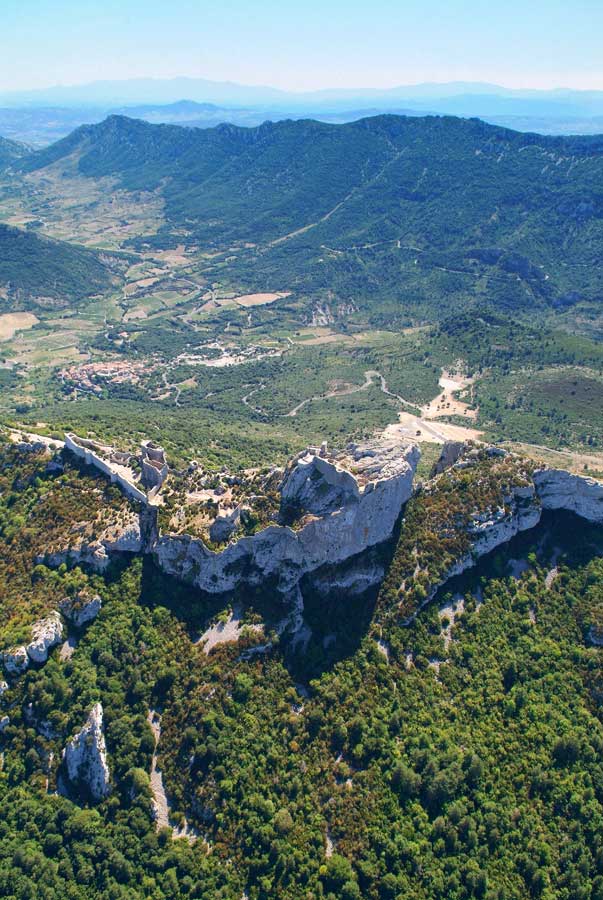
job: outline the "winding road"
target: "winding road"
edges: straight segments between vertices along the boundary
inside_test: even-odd
[[[302,401],[287,413],[283,414],[286,417],[295,417],[301,409],[311,402],[350,395],[356,393],[366,390],[374,384],[376,380],[379,380],[382,392],[396,400],[400,403],[414,410],[416,406],[398,395],[393,393],[389,390],[386,382],[381,373],[376,370],[365,370],[365,380],[363,384],[346,388],[342,390],[333,390],[326,393],[327,394],[313,396]]]

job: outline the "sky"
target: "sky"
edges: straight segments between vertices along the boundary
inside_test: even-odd
[[[310,90],[328,87],[387,87],[431,81],[486,81],[511,87],[603,89],[603,0],[355,0],[136,0],[0,0],[0,91],[86,83],[94,80],[187,76],[275,86],[286,90]]]

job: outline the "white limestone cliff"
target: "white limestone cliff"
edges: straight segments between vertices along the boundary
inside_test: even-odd
[[[168,534],[158,537],[151,548],[157,563],[167,573],[188,581],[205,591],[219,593],[233,590],[241,583],[258,584],[268,579],[274,579],[277,589],[285,593],[293,592],[302,576],[327,564],[340,563],[390,538],[404,503],[411,497],[413,477],[419,457],[419,450],[413,445],[376,440],[360,445],[352,445],[343,452],[325,459],[324,450],[310,449],[296,458],[286,472],[281,487],[282,507],[285,511],[293,508],[299,513],[296,527],[274,524],[253,535],[240,538],[218,553],[208,549],[202,541],[189,536]]]
[[[138,516],[132,516],[125,522],[119,522],[107,527],[100,536],[99,540],[108,554],[115,553],[137,553],[141,551],[142,543],[140,525],[140,521]]]
[[[544,509],[564,509],[572,512],[592,522],[603,522],[603,483],[592,478],[575,475],[564,470],[554,469],[542,469],[534,473],[534,481],[539,499]]]
[[[237,507],[220,512],[209,529],[210,540],[227,544],[222,550],[210,550],[201,538],[181,533],[158,533],[157,510],[146,504],[114,520],[98,537],[51,552],[40,559],[51,565],[82,563],[103,572],[114,553],[149,553],[164,572],[212,594],[231,592],[243,584],[258,585],[270,581],[277,590],[291,598],[298,597],[301,578],[315,579],[317,591],[326,592],[331,577],[333,589],[357,594],[367,589],[382,577],[381,567],[366,558],[365,552],[389,539],[406,501],[411,497],[419,452],[415,446],[384,435],[367,442],[349,445],[344,451],[329,452],[325,445],[299,453],[285,470],[280,486],[280,514],[260,531],[241,537],[240,521],[249,495]],[[452,565],[444,580],[472,566],[477,559],[539,522],[543,509],[567,509],[593,522],[603,522],[603,484],[556,469],[542,468],[529,475],[527,483],[513,487],[501,506],[476,515],[468,527],[471,544],[469,552]],[[471,468],[484,450],[470,449],[457,442],[445,447],[440,467]],[[14,675],[23,663],[18,647],[4,665]],[[78,617],[67,606],[61,607],[69,620],[79,627],[90,619]],[[493,446],[485,451],[488,456],[504,457],[507,451]]]
[[[63,752],[63,759],[69,780],[73,785],[83,785],[95,801],[100,801],[110,793],[110,775],[107,759],[103,725],[103,709],[101,703],[96,703],[90,712],[86,722],[80,731],[69,741]]]
[[[567,510],[593,523],[603,523],[603,483],[591,478],[575,475],[563,470],[545,468],[534,471],[530,485],[513,487],[509,496],[504,498],[505,506],[475,517],[468,527],[468,533],[471,539],[471,548],[469,552],[457,560],[431,589],[425,602],[429,601],[447,581],[474,566],[479,559],[498,547],[507,543],[520,532],[533,528],[540,522],[543,510]]]
[[[122,553],[140,553],[143,549],[143,541],[141,536],[140,517],[132,512],[126,521],[113,523],[105,528],[97,539],[90,541],[84,540],[76,544],[39,555],[36,559],[36,563],[43,563],[53,568],[57,568],[63,563],[72,566],[83,564],[98,572],[104,572],[109,564],[111,555]]]
[[[27,645],[26,650],[29,657],[34,663],[43,663],[47,662],[49,650],[60,643],[63,637],[63,626],[58,612],[54,612],[45,618],[35,623],[32,627],[32,641]]]

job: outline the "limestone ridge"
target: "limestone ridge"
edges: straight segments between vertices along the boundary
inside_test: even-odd
[[[480,558],[509,541],[519,533],[530,529],[539,524],[544,510],[567,510],[592,523],[603,524],[603,483],[591,478],[572,474],[564,470],[544,468],[534,470],[528,483],[514,486],[498,508],[485,511],[474,516],[467,529],[471,541],[470,550],[455,561],[451,567],[432,585],[419,609],[431,601],[438,591],[447,581],[474,566]],[[456,462],[453,467],[463,468],[471,463],[471,451]],[[489,454],[507,455],[505,451],[489,447]],[[413,620],[419,610],[415,610],[408,622]]]
[[[372,552],[391,537],[404,505],[413,493],[413,479],[420,455],[418,447],[399,437],[383,436],[331,452],[324,443],[320,448],[311,447],[295,456],[284,470],[273,468],[262,482],[257,497],[258,479],[251,473],[223,473],[216,487],[216,477],[200,473],[201,483],[184,489],[184,503],[177,512],[187,513],[189,498],[196,502],[201,495],[212,511],[203,531],[171,530],[171,519],[165,520],[165,496],[157,490],[137,504],[136,521],[122,517],[91,543],[46,554],[39,559],[52,567],[66,561],[69,565],[84,564],[103,572],[113,554],[141,552],[150,555],[161,570],[212,595],[229,593],[246,584],[254,587],[269,583],[289,605],[288,623],[297,631],[303,608],[302,584],[323,593],[328,583],[350,594],[360,594],[378,585],[385,571]],[[139,500],[137,487],[134,496],[130,477],[125,485],[116,474],[116,451],[112,448],[100,448],[66,435],[65,449],[93,464],[132,499]],[[259,498],[262,518],[250,534],[241,521]],[[162,449],[145,444],[143,450],[154,463],[155,473],[166,465]],[[231,493],[233,484],[243,497],[233,509]],[[197,482],[198,465],[192,464],[188,471]],[[261,506],[262,497],[269,500],[267,508]]]
[[[85,787],[93,800],[99,801],[105,798],[110,792],[110,776],[106,754],[106,748],[103,725],[103,709],[101,703],[96,703],[90,712],[86,722],[79,732],[69,741],[63,752],[63,759],[69,780],[72,784]]]
[[[47,617],[34,623],[31,627],[32,639],[29,644],[7,650],[0,656],[5,670],[10,675],[15,676],[20,674],[28,668],[30,661],[41,665],[47,661],[49,652],[52,648],[61,642],[63,637],[63,624],[57,611],[53,611]]]
[[[80,592],[74,597],[66,597],[60,602],[59,607],[64,617],[77,628],[80,629],[95,619],[102,607],[102,601],[99,595],[88,596],[85,592]]]
[[[269,581],[284,596],[298,603],[302,578],[323,592],[331,586],[359,594],[380,581],[384,570],[365,554],[390,538],[406,501],[413,493],[413,478],[419,458],[417,446],[381,435],[373,440],[351,445],[340,451],[329,451],[325,445],[300,452],[279,476],[277,492],[281,502],[262,527],[253,534],[237,535],[233,513],[227,523],[219,510],[213,523],[226,524],[223,546],[211,550],[203,537],[159,528],[158,503],[141,503],[136,530],[121,528],[113,541],[104,541],[96,557],[90,558],[89,548],[83,547],[79,561],[104,569],[112,552],[142,552],[151,555],[161,570],[210,594],[230,593],[245,583],[256,587]],[[457,560],[429,593],[428,601],[443,582],[473,565],[477,559],[539,522],[543,509],[565,509],[593,522],[603,522],[603,483],[561,470],[531,466],[526,483],[515,486],[500,509],[486,511],[467,526],[472,549]],[[482,451],[491,457],[505,457],[507,452],[497,447],[474,449],[455,443],[445,448],[434,471],[471,466]],[[161,468],[165,463],[165,456],[155,460]],[[209,527],[209,538],[218,531]],[[78,561],[71,552],[69,561]]]
[[[193,584],[202,590],[212,593],[230,592],[243,583],[258,585],[271,579],[282,594],[295,595],[301,578],[327,564],[341,563],[386,540],[391,536],[404,504],[412,495],[414,474],[420,455],[415,445],[379,439],[359,445],[353,444],[339,453],[328,454],[325,448],[310,448],[296,457],[287,468],[280,487],[281,507],[279,523],[270,525],[253,535],[242,537],[219,551],[210,550],[203,541],[187,535],[161,534],[148,549],[165,572]]]

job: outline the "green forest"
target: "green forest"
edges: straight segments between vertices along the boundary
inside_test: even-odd
[[[98,619],[80,634],[74,655],[62,661],[56,648],[47,664],[12,680],[0,703],[11,722],[1,735],[0,893],[9,898],[219,898],[238,899],[380,898],[585,898],[603,898],[603,747],[601,651],[588,642],[589,629],[603,618],[603,532],[565,514],[553,515],[445,587],[421,610],[426,591],[465,546],[459,511],[486,508],[531,471],[505,459],[482,457],[473,468],[444,476],[409,502],[397,540],[382,552],[389,572],[379,593],[350,608],[344,597],[308,607],[314,637],[303,654],[286,642],[246,659],[243,650],[258,643],[252,632],[205,655],[193,638],[216,614],[216,604],[159,572],[148,559],[123,558],[102,575],[35,562],[45,547],[53,546],[83,516],[94,522],[104,509],[122,516],[124,500],[103,482],[67,462],[54,472],[46,457],[3,447],[0,503],[1,579],[0,635],[4,647],[23,638],[25,626],[65,596],[84,589],[100,594],[104,605]],[[62,747],[96,701],[102,701],[113,792],[100,805],[56,794]],[[149,776],[155,740],[146,719],[150,710],[161,710],[159,761],[170,802],[172,827],[188,821],[192,842],[153,824]],[[268,623],[281,613],[269,589],[241,591],[238,601]],[[526,560],[521,575],[512,575],[510,559]],[[418,555],[421,571],[415,579],[409,553]],[[333,632],[336,638],[324,652],[324,637]]]
[[[0,312],[25,309],[46,308],[64,308],[72,302],[81,302],[92,296],[106,292],[117,283],[118,259],[114,260],[115,274],[111,272],[111,267],[94,252],[65,242],[52,241],[25,230],[9,227],[0,223],[0,285],[6,286],[7,296],[0,299]]]

